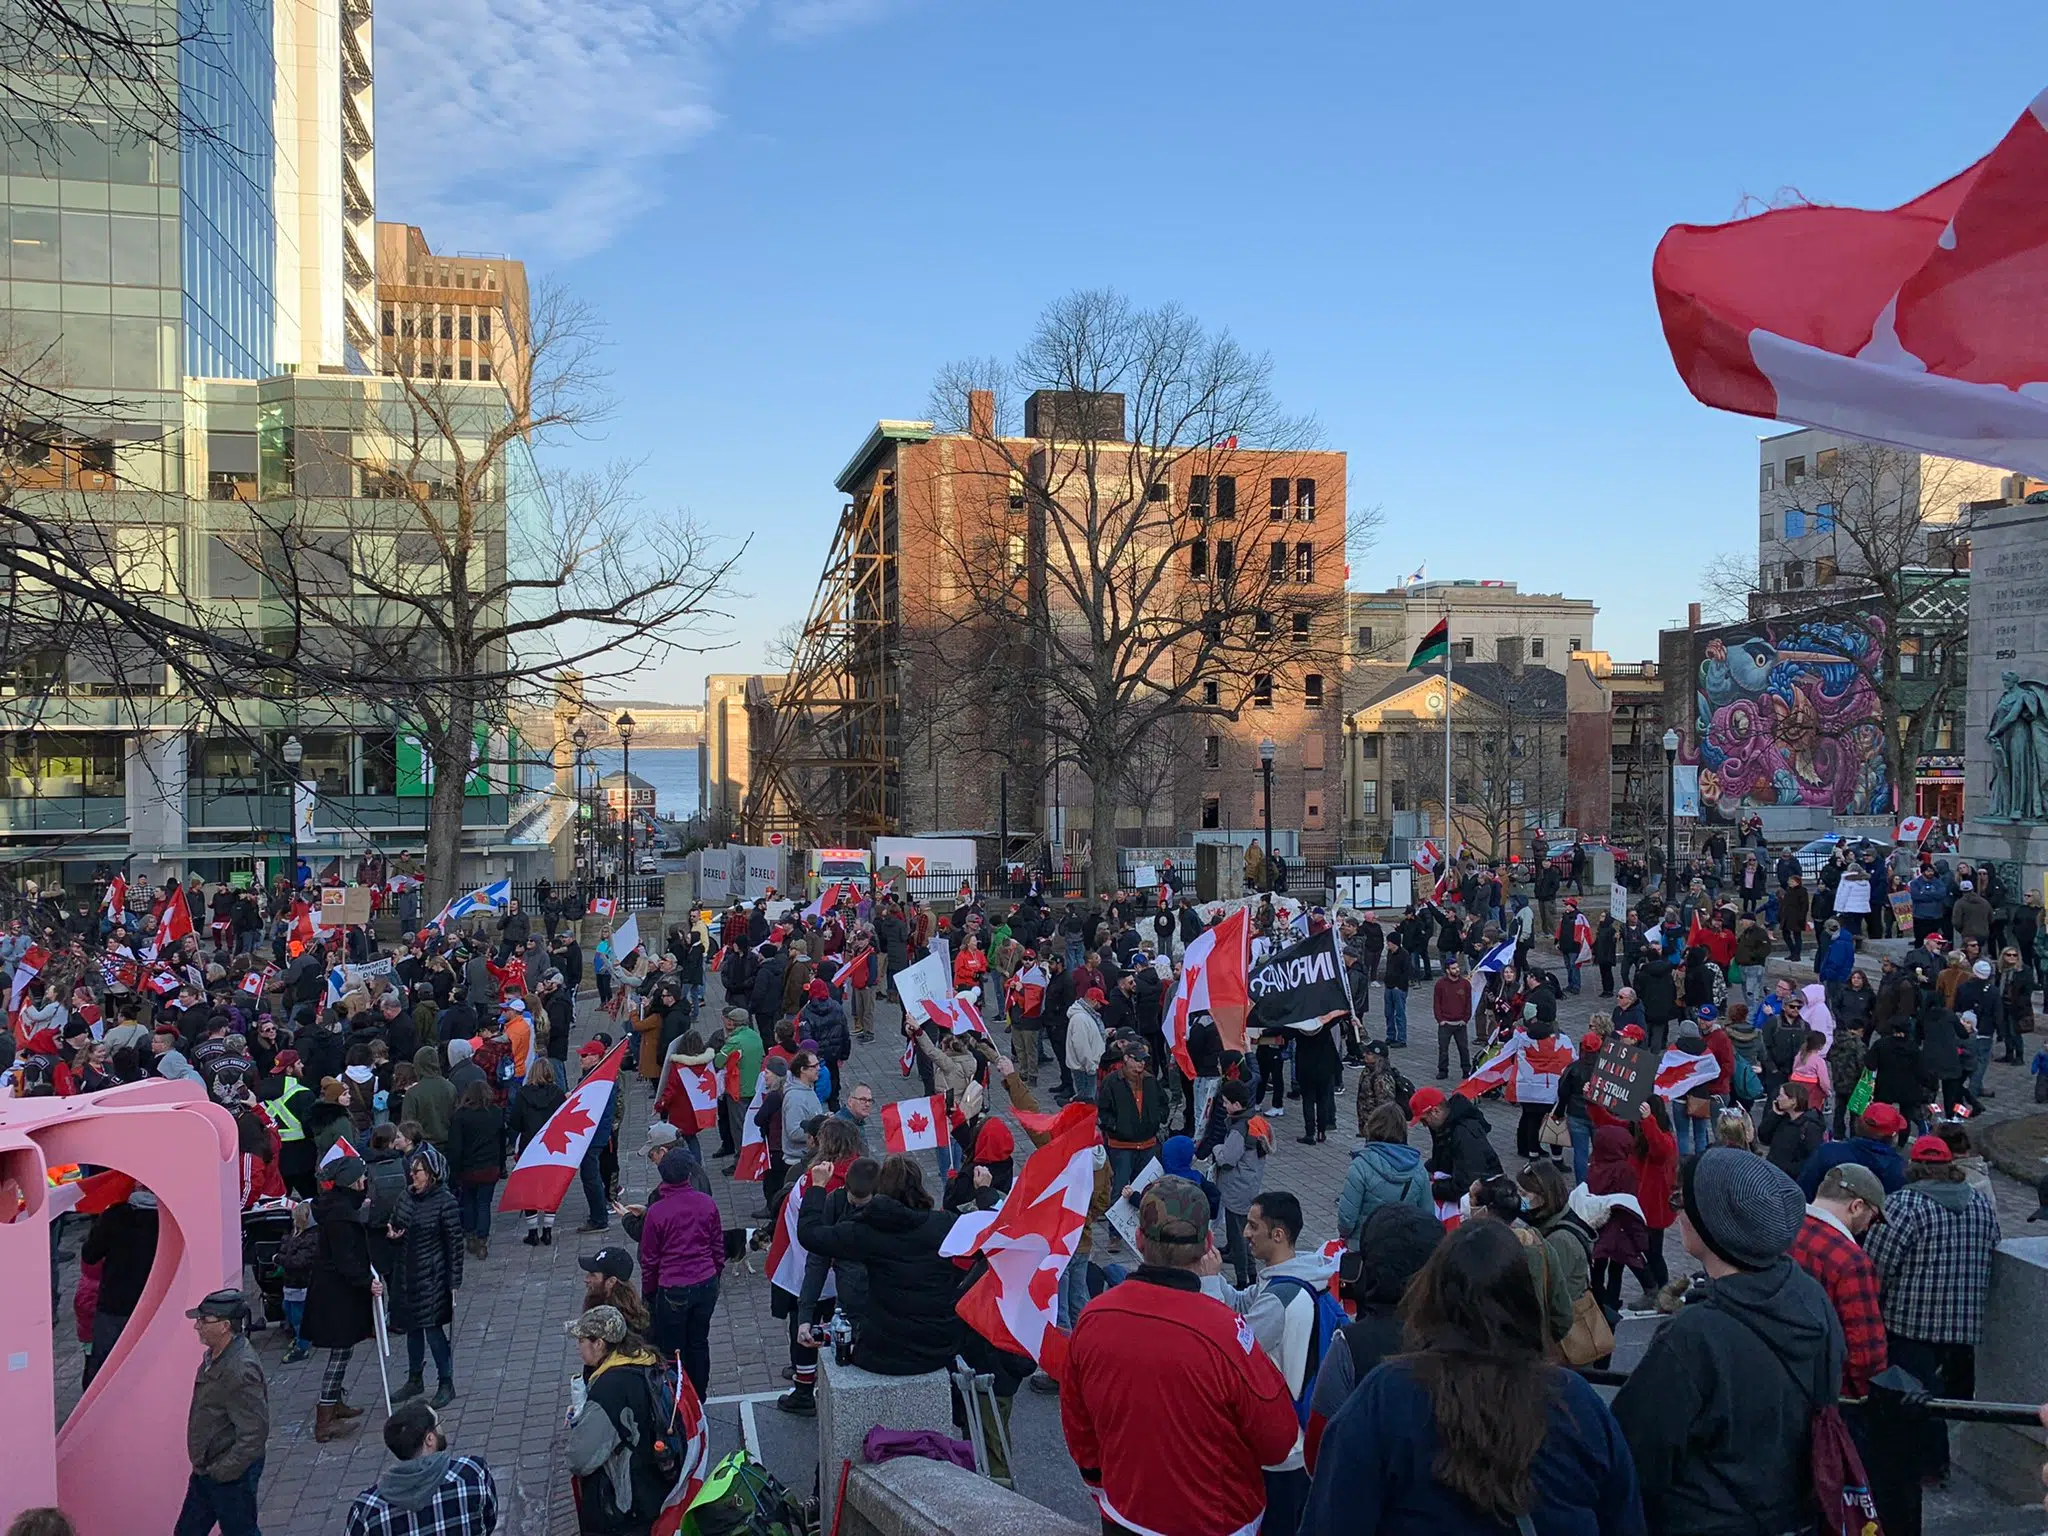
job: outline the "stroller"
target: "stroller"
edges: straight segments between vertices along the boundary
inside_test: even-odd
[[[283,1274],[278,1255],[283,1243],[293,1232],[292,1203],[283,1200],[258,1205],[242,1214],[242,1246],[244,1269],[244,1291],[252,1300],[252,1326],[283,1317]]]

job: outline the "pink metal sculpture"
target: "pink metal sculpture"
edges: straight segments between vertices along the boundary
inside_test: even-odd
[[[193,1082],[151,1080],[86,1096],[0,1100],[0,1296],[0,1443],[7,1446],[7,1475],[0,1479],[0,1527],[22,1509],[56,1504],[83,1532],[170,1533],[189,1475],[184,1424],[202,1348],[183,1312],[211,1291],[240,1284],[241,1253],[234,1121]],[[156,1262],[131,1321],[60,1431],[55,1426],[49,1169],[86,1163],[132,1175],[157,1195],[162,1216]]]

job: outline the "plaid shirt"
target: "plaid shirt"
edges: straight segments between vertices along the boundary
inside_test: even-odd
[[[1843,1375],[1843,1394],[1860,1397],[1866,1394],[1870,1378],[1887,1367],[1888,1351],[1877,1273],[1868,1256],[1851,1235],[1817,1207],[1811,1206],[1790,1251],[1792,1261],[1822,1285],[1833,1305],[1841,1325],[1846,1346]]]
[[[1884,1220],[1871,1230],[1864,1249],[1878,1272],[1885,1324],[1892,1335],[1929,1343],[1976,1344],[1981,1338],[1991,1256],[2002,1235],[1994,1207],[1979,1192],[1967,1191],[1967,1200],[1955,1206],[1945,1205],[1910,1184],[1887,1199]]]
[[[495,1488],[489,1468],[479,1457],[453,1456],[430,1502],[416,1511],[400,1511],[387,1502],[374,1486],[357,1496],[350,1508],[346,1525],[347,1536],[487,1536],[496,1529],[498,1512]]]

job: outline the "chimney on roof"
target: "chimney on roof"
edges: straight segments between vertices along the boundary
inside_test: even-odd
[[[1693,602],[1688,604],[1687,615],[1687,627],[1697,629],[1702,625],[1702,605],[1698,602]]]
[[[1514,635],[1496,637],[1496,658],[1499,664],[1513,676],[1519,679],[1524,673],[1524,643],[1522,637]]]
[[[995,437],[995,405],[992,391],[975,389],[967,392],[967,423],[969,436],[986,439]]]

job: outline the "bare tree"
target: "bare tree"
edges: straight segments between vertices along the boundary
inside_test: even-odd
[[[1234,505],[1237,486],[1294,484],[1316,437],[1313,422],[1284,414],[1271,391],[1271,362],[1171,305],[1145,311],[1112,293],[1079,291],[1051,304],[1014,362],[971,361],[943,369],[933,389],[933,423],[975,445],[955,473],[984,483],[979,506],[964,493],[961,514],[934,529],[955,597],[936,605],[952,627],[980,631],[1006,658],[984,676],[995,713],[1026,725],[1040,766],[1063,756],[1080,766],[1090,785],[1092,876],[1097,889],[1115,885],[1117,823],[1134,764],[1172,727],[1204,718],[1232,719],[1294,677],[1338,674],[1345,530],[1288,494],[1269,526],[1260,507]],[[1308,615],[1308,639],[1294,638],[1295,614]],[[1021,420],[1033,396],[1036,421]]]
[[[1913,805],[1919,746],[1965,680],[1970,541],[1979,510],[2002,500],[2002,471],[1877,443],[1847,440],[1818,451],[1800,476],[1774,488],[1774,542],[1792,545],[1765,565],[1736,554],[1717,557],[1701,574],[1711,611],[1725,622],[1790,615],[1835,626],[1860,658],[1876,699],[1874,718],[1859,715],[1840,729],[1877,734],[1887,776],[1902,806]]]
[[[630,465],[568,475],[545,472],[534,450],[597,421],[604,408],[592,321],[582,306],[557,291],[538,292],[527,315],[508,315],[497,382],[450,380],[427,341],[401,346],[391,378],[308,381],[288,424],[264,438],[262,469],[248,489],[207,505],[209,559],[177,544],[184,498],[167,494],[155,519],[139,521],[129,500],[105,495],[8,496],[0,509],[0,569],[13,577],[15,623],[92,636],[171,675],[189,708],[234,723],[249,698],[291,699],[295,719],[346,725],[372,720],[415,739],[428,783],[427,899],[439,904],[457,888],[466,783],[481,768],[479,741],[495,736],[517,706],[551,694],[560,672],[616,681],[674,649],[693,648],[717,619],[738,550],[722,549],[687,520],[646,517],[633,493]]]

